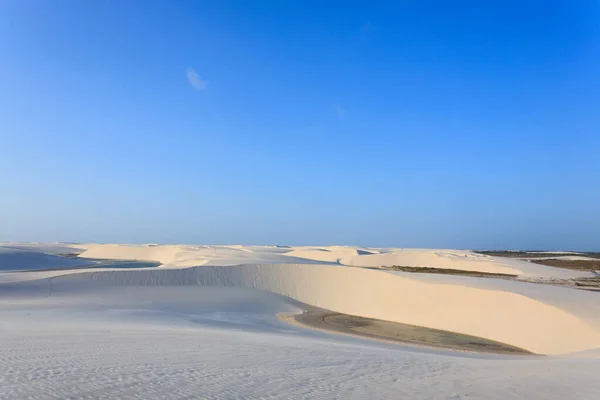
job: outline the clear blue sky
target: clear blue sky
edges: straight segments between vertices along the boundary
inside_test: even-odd
[[[0,240],[277,244],[344,244],[409,247],[600,249],[600,1],[360,1],[52,1],[4,0],[0,4]]]

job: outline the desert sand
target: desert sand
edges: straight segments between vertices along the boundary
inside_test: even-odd
[[[508,280],[389,271],[379,267],[397,265],[512,274],[524,277],[544,278],[593,276],[593,272],[566,270],[517,260],[487,256],[463,250],[379,249],[344,246],[312,247],[79,244],[0,243],[0,398],[61,398],[76,397],[109,398],[195,397],[206,398],[362,398],[366,397],[423,399],[504,398],[586,399],[600,397],[600,300],[598,293]],[[465,353],[386,343],[363,338],[343,336],[284,323],[276,316],[280,313],[297,314],[316,306],[337,313],[469,335],[527,350],[545,357]],[[159,267],[122,269],[93,267],[95,260],[146,260],[162,263]]]

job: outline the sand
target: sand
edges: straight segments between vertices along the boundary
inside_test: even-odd
[[[51,260],[47,268],[61,268],[69,259],[56,256],[71,248],[81,252],[81,257],[157,261],[161,267],[135,270],[86,269],[0,273],[0,398],[185,398],[190,396],[212,399],[248,397],[253,398],[400,398],[422,399],[475,398],[498,399],[515,398],[574,399],[597,398],[600,394],[597,376],[600,371],[600,304],[597,293],[496,279],[394,272],[370,268],[373,257],[386,256],[396,262],[404,260],[441,268],[461,264],[455,259],[465,258],[472,269],[499,271],[513,268],[522,275],[581,273],[542,266],[531,269],[499,259],[463,251],[441,250],[375,249],[339,246],[327,247],[187,246],[67,244],[19,244],[17,249],[4,245],[0,256],[23,269],[34,269]],[[340,314],[453,332],[499,342],[549,357],[521,357],[441,351],[397,345],[298,328],[279,321],[277,313],[299,313],[316,306]],[[398,326],[380,321],[378,330]]]
[[[448,349],[452,350],[499,354],[526,355],[532,355],[531,352],[512,346],[482,338],[445,331],[411,325],[341,314],[325,310],[310,310],[302,313],[289,316],[284,314],[279,316],[284,320],[292,324],[292,320],[302,326],[328,331],[358,336],[370,339],[387,341],[404,344]]]

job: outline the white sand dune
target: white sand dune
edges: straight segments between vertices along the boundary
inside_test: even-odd
[[[467,251],[455,250],[409,249],[389,249],[385,251],[378,250],[373,254],[369,254],[369,249],[331,247],[333,248],[301,248],[290,251],[287,255],[312,260],[336,262],[345,265],[367,267],[396,266],[429,267],[442,268],[493,273],[499,273],[517,275],[529,277],[552,277],[559,278],[592,276],[586,272],[564,270],[526,262],[522,260],[488,256]]]
[[[339,261],[344,264],[373,265],[385,265],[386,259],[395,264],[399,261],[409,264],[490,272],[523,272],[503,266],[496,259],[463,251],[439,250],[399,250],[382,254],[360,254],[356,248],[338,246],[326,248],[297,248],[285,253],[261,252],[257,249],[246,251],[241,246],[173,246],[101,245],[79,245],[86,249],[80,257],[160,261],[163,265],[160,269],[116,271],[102,270],[78,276],[121,285],[195,285],[247,287],[280,294],[307,304],[349,314],[406,323],[479,336],[503,342],[538,353],[553,354],[573,352],[600,347],[600,332],[562,303],[559,308],[536,299],[535,293],[540,291],[539,287],[531,286],[531,296],[509,292],[505,283],[502,290],[474,288],[464,284],[423,282],[408,276],[392,275],[381,271],[326,265],[290,264],[302,258],[320,261]],[[73,277],[72,272],[64,272],[46,273],[42,276],[68,275]],[[209,268],[208,265],[237,265],[233,268]],[[573,290],[572,299],[588,295]],[[179,270],[178,267],[203,266],[192,270]],[[31,274],[31,278],[42,277]]]
[[[182,267],[188,266],[203,265],[206,261],[205,256],[212,252],[209,248],[194,246],[156,246],[152,245],[148,246],[105,244],[97,245],[91,244],[83,246],[86,250],[80,254],[80,257],[96,259],[114,259],[133,260],[156,261],[165,264]]]
[[[261,291],[232,287],[159,286],[150,287],[77,285],[65,280],[55,281],[52,296],[15,303],[6,299],[0,290],[0,399],[92,398],[97,399],[180,399],[197,398],[217,400],[235,398],[263,399],[330,398],[359,399],[371,398],[392,399],[489,399],[496,400],[538,398],[546,400],[595,399],[600,391],[597,374],[600,363],[598,358],[564,357],[519,357],[483,356],[394,346],[307,330],[282,324],[274,315],[278,311],[294,312],[299,307],[282,297]],[[25,286],[48,285],[47,281],[20,283]]]
[[[410,249],[370,249],[346,246],[311,247],[269,248],[254,246],[193,246],[171,245],[159,246],[103,244],[84,244],[77,247],[87,249],[79,256],[88,258],[109,259],[148,260],[161,262],[165,267],[186,267],[204,265],[235,265],[247,263],[316,263],[334,263],[351,266],[376,267],[397,265],[404,266],[432,267],[484,272],[511,274],[529,277],[549,277],[560,278],[592,276],[592,273],[550,267],[513,259],[487,256],[468,251],[456,250]]]
[[[394,265],[405,266],[430,267],[457,269],[472,271],[513,274],[519,275],[524,273],[523,269],[520,269],[510,266],[503,261],[489,257],[483,257],[467,251],[459,251],[441,250],[437,251],[416,249],[405,249],[382,254],[353,256],[342,258],[341,263],[346,265],[375,267],[378,266],[390,266]]]
[[[287,256],[301,258],[318,261],[337,262],[344,258],[347,258],[359,255],[358,250],[354,248],[345,248],[333,247],[331,248],[297,248],[286,253]]]
[[[236,265],[250,263],[292,263],[302,261],[302,259],[272,249],[260,249],[260,251],[254,251],[250,248],[243,248],[239,246],[186,246],[176,245],[154,246],[103,244],[89,244],[84,246],[86,250],[80,254],[80,257],[95,259],[111,259],[156,261],[163,264],[162,268],[178,268],[205,265]]]
[[[0,326],[0,398],[132,397],[139,398],[197,396],[216,399],[238,397],[306,398],[363,397],[395,398],[488,398],[497,399],[529,397],[586,399],[600,394],[597,376],[600,370],[600,304],[597,293],[503,280],[387,272],[360,266],[424,264],[433,267],[499,272],[512,268],[522,274],[556,274],[553,267],[529,270],[497,258],[451,250],[371,249],[339,246],[315,247],[104,245],[76,245],[84,258],[150,260],[164,264],[157,268],[119,270],[111,269],[0,273]],[[434,351],[396,346],[307,330],[283,324],[274,316],[279,312],[299,312],[307,304],[339,312],[448,330],[496,340],[542,354],[565,354],[569,356],[535,358],[462,355],[448,351]],[[85,261],[37,252],[23,244],[18,250],[0,246],[0,263],[21,253],[20,270],[40,269],[39,265],[65,266],[65,262]],[[576,377],[568,372],[578,367]]]
[[[68,279],[87,279],[98,280],[111,285],[155,286],[170,285],[191,285],[251,288],[279,294],[307,304],[343,313],[452,331],[483,337],[520,347],[536,353],[547,354],[558,354],[581,351],[600,347],[600,330],[568,310],[549,305],[532,297],[539,288],[531,286],[532,298],[503,290],[486,290],[451,284],[431,284],[379,271],[338,266],[290,264],[258,264],[232,267],[201,267],[183,270],[103,271],[62,277]],[[590,293],[572,291],[573,300]]]

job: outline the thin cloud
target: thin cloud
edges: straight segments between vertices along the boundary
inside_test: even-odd
[[[360,41],[362,42],[366,42],[375,37],[377,29],[377,25],[376,27],[371,21],[368,21],[367,23],[361,26],[360,31]]]
[[[208,81],[201,78],[197,72],[192,68],[188,68],[186,71],[186,74],[189,82],[194,88],[198,90],[205,90],[208,84]]]
[[[341,105],[337,104],[334,107],[335,111],[340,119],[345,117],[347,113],[346,111]]]

